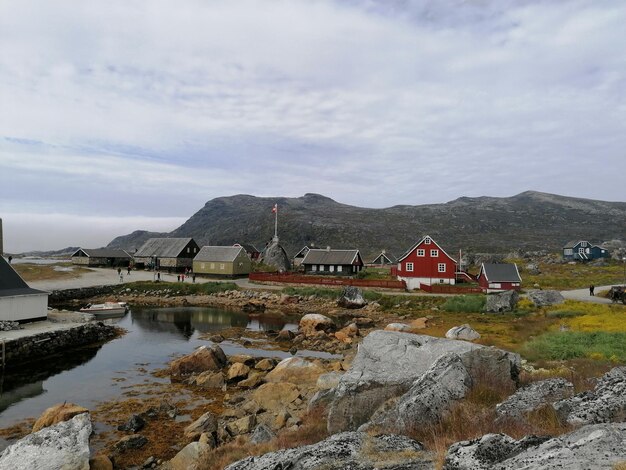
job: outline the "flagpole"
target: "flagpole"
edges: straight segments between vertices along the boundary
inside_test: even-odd
[[[277,229],[278,210],[278,206],[276,203],[274,207],[275,217],[275,229],[274,240],[276,241],[278,240]]]

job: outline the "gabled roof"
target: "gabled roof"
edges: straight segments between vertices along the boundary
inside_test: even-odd
[[[194,259],[194,261],[209,262],[233,262],[242,251],[246,257],[247,255],[244,247],[238,246],[203,246]]]
[[[164,257],[177,257],[193,239],[191,238],[152,238],[147,240],[144,244],[134,255],[136,257],[149,257],[153,256]]]
[[[457,263],[457,261],[453,258],[439,245],[437,243],[433,238],[428,235],[425,235],[420,241],[416,243],[400,257],[397,261],[400,262],[405,258],[421,244],[427,239],[431,239],[431,244],[433,244],[455,263]]]
[[[295,258],[302,257],[306,256],[306,255],[311,248],[307,246],[305,246],[293,257]]]
[[[360,260],[360,255],[359,250],[355,249],[349,250],[339,250],[317,249],[310,249],[303,259],[302,264],[345,265],[351,265],[358,257]]]
[[[489,263],[483,263],[481,266],[478,277],[484,272],[487,280],[490,282],[521,282],[521,278],[516,264],[504,263],[495,264]]]
[[[382,251],[379,255],[375,257],[371,264],[379,264],[381,263],[376,261],[380,259],[381,258],[382,258],[386,259],[389,264],[394,264],[398,261],[397,260],[391,253],[384,251]]]
[[[570,241],[562,248],[566,249],[569,248],[573,248],[582,241],[585,241],[583,240],[572,240],[574,241]]]
[[[246,243],[237,243],[232,246],[236,247],[238,246],[244,248],[244,250],[248,253],[259,253],[259,251],[254,245]]]
[[[37,294],[46,293],[43,291],[30,288],[27,284],[2,256],[0,256],[0,297],[14,296],[18,295]]]
[[[77,256],[81,256],[78,254],[82,251],[87,257],[102,258],[131,258],[131,255],[124,250],[120,249],[106,248],[91,249],[85,248],[79,248],[71,257]]]

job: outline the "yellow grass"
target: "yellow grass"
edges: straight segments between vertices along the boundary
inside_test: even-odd
[[[83,274],[92,270],[79,266],[75,266],[70,263],[60,263],[52,265],[44,265],[25,263],[23,264],[14,264],[13,267],[24,280],[28,282],[35,281],[61,279],[71,279],[79,277]],[[67,268],[71,267],[72,271],[60,271],[53,269],[56,267]]]

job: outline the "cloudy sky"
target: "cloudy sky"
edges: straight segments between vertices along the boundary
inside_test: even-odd
[[[0,0],[0,217],[4,218],[5,250],[58,249],[69,245],[102,246],[115,236],[137,229],[172,230],[213,197],[236,194],[299,196],[307,192],[321,193],[344,203],[370,207],[443,202],[462,196],[510,196],[529,189],[603,200],[626,201],[626,1],[424,0],[159,0],[65,1]]]

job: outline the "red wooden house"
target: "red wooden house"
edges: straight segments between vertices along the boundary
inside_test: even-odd
[[[478,282],[482,289],[488,293],[495,292],[499,292],[507,290],[520,290],[522,281],[516,264],[503,263],[497,264],[483,263],[478,274]]]
[[[429,285],[438,284],[455,284],[456,273],[457,269],[457,261],[451,257],[429,236],[425,236],[398,259],[398,263],[395,272],[399,280],[404,280],[409,290],[420,288],[420,284],[425,284]]]

